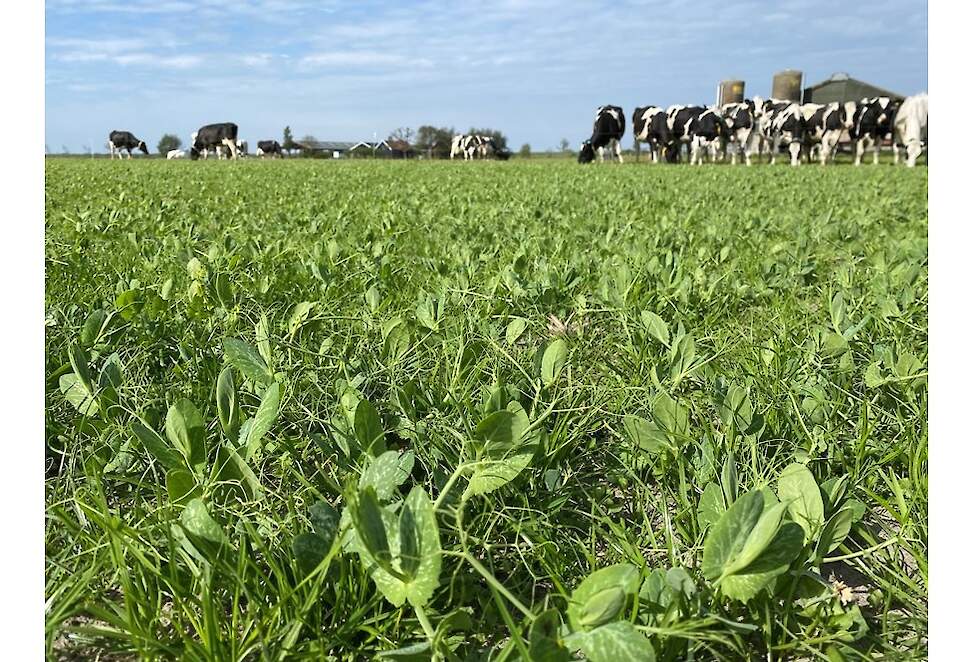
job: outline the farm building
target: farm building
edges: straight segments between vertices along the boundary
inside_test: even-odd
[[[879,96],[884,96],[903,101],[904,96],[851,77],[846,73],[835,73],[828,79],[804,89],[803,102],[823,104],[834,102],[858,101],[863,98]]]
[[[295,142],[301,151],[308,155],[321,155],[332,156],[332,158],[340,158],[356,146],[356,143],[339,141],[317,141],[307,140]]]

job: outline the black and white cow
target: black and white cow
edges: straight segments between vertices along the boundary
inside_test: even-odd
[[[490,137],[464,134],[454,135],[452,141],[450,158],[453,159],[460,155],[465,160],[472,160],[476,158],[486,158],[491,147],[495,152],[495,143]]]
[[[123,159],[122,152],[125,151],[130,159],[132,158],[132,149],[138,149],[148,156],[149,152],[146,143],[136,138],[131,132],[114,130],[110,132],[108,143],[111,159],[118,153],[119,159]]]
[[[756,148],[755,143],[757,139],[756,126],[756,103],[754,100],[725,104],[719,109],[725,125],[724,138],[722,147],[725,148],[726,141],[733,141],[734,149],[731,153],[731,162],[736,164],[738,151],[742,156],[746,165],[751,165],[750,158],[751,154]]]
[[[604,161],[604,148],[610,146],[613,156],[620,163],[624,162],[621,153],[620,143],[625,131],[625,116],[621,107],[610,105],[606,105],[598,108],[596,113],[591,137],[582,143],[578,158],[578,162],[583,164],[593,162],[596,150],[600,161]]]
[[[266,155],[274,158],[276,155],[281,158],[283,155],[281,146],[279,142],[275,140],[260,140],[257,144],[256,156],[262,158]]]
[[[916,160],[920,155],[927,138],[928,110],[928,95],[924,93],[907,98],[900,106],[895,116],[893,134],[894,165],[899,163],[901,146],[905,146],[907,153],[907,167],[914,167]]]
[[[677,159],[684,144],[688,147],[691,162],[693,155],[693,143],[696,138],[699,127],[699,119],[701,115],[707,112],[707,108],[699,106],[672,105],[666,111],[666,122],[665,130],[667,138],[667,155],[674,155]]]
[[[229,151],[232,159],[238,159],[238,126],[233,123],[219,123],[202,126],[193,136],[193,142],[190,151],[190,158],[196,161],[205,150],[213,149],[221,156],[221,147],[226,147]]]
[[[771,164],[775,163],[779,149],[782,144],[788,144],[791,166],[800,166],[800,158],[801,146],[805,137],[806,125],[799,103],[783,100],[769,99],[762,103],[758,124],[762,145],[767,147],[771,155]]]
[[[701,165],[703,161],[703,153],[709,151],[712,162],[716,162],[726,144],[726,125],[719,111],[714,108],[706,108],[689,124],[692,136],[690,155],[690,162],[695,165]]]
[[[863,98],[857,105],[854,125],[850,133],[855,144],[855,154],[854,165],[860,165],[866,148],[871,145],[874,151],[873,165],[879,164],[879,154],[881,143],[893,131],[893,121],[899,109],[899,103],[888,97]]]
[[[637,107],[633,113],[633,132],[635,140],[640,143],[647,142],[650,148],[650,161],[657,164],[663,156],[662,152],[668,147],[670,138],[667,126],[667,118],[666,111],[657,106]]]
[[[820,162],[823,166],[827,164],[829,160],[833,160],[841,138],[853,128],[856,109],[856,102],[833,102],[825,105],[815,104],[804,104],[801,108],[802,114],[805,119],[807,137],[811,143],[811,153],[818,152]]]

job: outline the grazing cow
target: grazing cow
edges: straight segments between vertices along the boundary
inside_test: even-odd
[[[736,164],[738,151],[742,156],[746,165],[751,165],[750,155],[754,147],[752,143],[756,137],[756,103],[753,99],[743,102],[724,104],[720,110],[725,126],[723,143],[732,138],[734,149],[731,153],[731,162]]]
[[[672,155],[677,159],[681,152],[682,145],[687,145],[691,160],[693,155],[693,144],[699,126],[698,119],[702,114],[707,112],[707,108],[700,106],[672,105],[666,111],[665,125],[664,129],[667,143],[667,155]]]
[[[896,113],[893,125],[893,137],[894,163],[898,165],[900,157],[900,145],[906,146],[907,154],[907,167],[914,167],[917,159],[921,154],[923,145],[927,138],[928,110],[928,95],[924,93],[907,98],[900,106]]]
[[[166,157],[169,160],[186,158],[187,152],[183,150],[178,149],[174,149],[167,152]]]
[[[110,134],[108,144],[111,159],[118,153],[119,158],[123,159],[122,152],[124,151],[128,154],[128,158],[132,159],[132,149],[138,149],[148,156],[149,152],[145,142],[137,139],[131,132],[114,130]]]
[[[457,156],[461,156],[466,160],[472,160],[477,158],[486,159],[490,154],[494,154],[500,150],[491,136],[483,136],[475,135],[461,134],[453,137],[451,147],[450,159],[454,159]]]
[[[623,162],[621,154],[620,143],[625,131],[625,117],[621,107],[609,105],[598,107],[596,114],[591,137],[582,143],[578,159],[578,163],[591,163],[594,159],[596,149],[600,160],[604,162],[604,150],[606,146],[610,146],[613,154],[619,163]]]
[[[238,127],[233,123],[219,123],[202,126],[193,136],[193,145],[190,150],[190,158],[194,160],[198,159],[203,151],[209,149],[214,149],[221,159],[221,152],[220,147],[226,147],[229,151],[232,159],[238,159],[238,141],[237,137]]]
[[[637,107],[633,113],[633,132],[635,140],[639,143],[648,142],[650,149],[650,162],[658,163],[662,152],[669,145],[669,136],[667,128],[667,118],[666,113],[662,108],[655,106]]]
[[[256,157],[264,158],[266,154],[273,158],[277,155],[280,159],[283,155],[281,145],[277,140],[262,140],[257,143]]]
[[[867,147],[872,145],[874,152],[873,165],[878,165],[881,142],[893,131],[893,120],[898,111],[899,103],[888,97],[863,98],[857,106],[855,119],[851,134],[856,146],[854,165],[861,165],[862,157]]]
[[[801,165],[799,157],[806,126],[799,103],[783,100],[770,99],[763,102],[758,123],[762,144],[767,146],[771,154],[771,164],[775,163],[779,149],[782,144],[788,144],[791,166]]]
[[[807,137],[812,143],[809,161],[817,149],[821,165],[826,165],[829,160],[834,160],[836,151],[842,136],[853,128],[856,106],[855,102],[846,102],[841,104],[836,101],[825,105],[806,104],[801,107],[802,114],[805,119]]]

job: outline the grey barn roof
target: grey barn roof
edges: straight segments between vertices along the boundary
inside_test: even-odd
[[[297,141],[297,145],[304,149],[308,149],[318,151],[347,151],[354,147],[357,143],[342,141]]]
[[[876,96],[885,96],[900,100],[905,99],[904,95],[896,93],[867,82],[856,79],[843,72],[837,72],[825,80],[805,88],[803,94],[803,102],[825,103],[835,101],[857,101],[862,98]]]

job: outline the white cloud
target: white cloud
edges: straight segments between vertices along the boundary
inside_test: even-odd
[[[429,58],[419,58],[379,51],[332,51],[328,52],[311,53],[301,58],[300,64],[305,67],[378,67],[385,68],[408,67],[430,67],[434,64]]]

